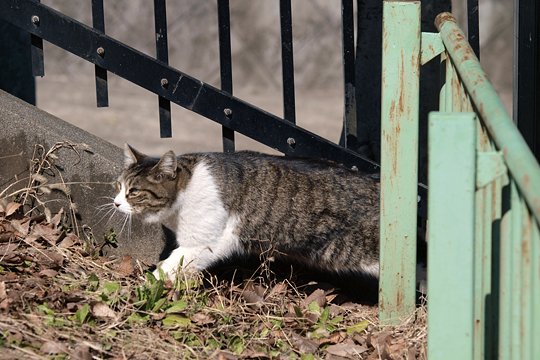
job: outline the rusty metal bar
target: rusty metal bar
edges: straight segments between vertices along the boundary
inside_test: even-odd
[[[413,313],[415,309],[417,215],[418,147],[419,125],[419,83],[420,61],[420,1],[384,1],[383,8],[382,98],[381,103],[381,206],[380,251],[379,312],[380,321],[387,324],[398,323]]]
[[[448,13],[442,13],[437,16],[435,23],[440,32],[444,44],[481,118],[497,146],[502,152],[510,171],[536,219],[540,222],[540,167],[534,156],[509,116],[489,81],[478,60],[452,15]]]

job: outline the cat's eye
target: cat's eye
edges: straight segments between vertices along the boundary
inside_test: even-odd
[[[128,192],[128,196],[136,197],[140,195],[141,194],[141,190],[140,190],[136,188],[131,188]]]

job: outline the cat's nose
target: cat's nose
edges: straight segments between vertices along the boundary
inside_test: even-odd
[[[115,201],[114,202],[114,206],[118,208],[119,208],[121,204],[119,202]]]

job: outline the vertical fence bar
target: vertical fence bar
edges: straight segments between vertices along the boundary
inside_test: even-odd
[[[39,76],[44,77],[44,67],[43,44],[43,39],[35,35],[31,34],[30,36],[31,42],[31,52],[32,70],[33,76]],[[41,25],[39,16],[33,15],[31,19],[32,22],[35,27],[39,27]],[[41,0],[34,0],[39,3]]]
[[[490,310],[487,315],[491,320],[492,325],[491,334],[492,339],[489,343],[490,347],[489,351],[492,355],[492,358],[498,358],[499,334],[500,315],[499,310],[499,300],[501,277],[501,232],[502,210],[503,186],[508,183],[508,176],[505,174],[495,180],[493,186],[492,237],[492,262],[491,277]]]
[[[533,314],[531,319],[532,323],[532,329],[531,334],[540,334],[540,257],[540,226],[539,222],[532,218],[533,223],[532,230],[532,261],[531,265],[532,277],[532,282],[531,286],[532,290],[532,294]],[[532,359],[540,359],[540,341],[533,340],[532,345]]]
[[[533,340],[532,325],[533,314],[532,309],[532,271],[531,254],[532,248],[531,244],[532,228],[533,222],[524,199],[521,199],[522,217],[521,221],[522,231],[521,239],[519,239],[520,245],[520,249],[522,281],[520,302],[519,305],[521,309],[520,325],[521,343],[521,353],[523,359],[533,359],[532,354],[532,341],[538,341],[538,334],[536,334],[537,339]],[[538,302],[540,299],[536,299]]]
[[[521,252],[522,220],[522,211],[519,194],[514,182],[512,182],[511,196],[512,218],[512,235],[511,244],[512,268],[511,275],[512,273],[511,327],[510,352],[510,359],[522,359],[521,345],[521,331],[520,329],[522,312],[520,304],[521,300],[522,277],[521,268]]]
[[[474,266],[474,296],[473,300],[474,308],[474,349],[474,359],[479,360],[483,358],[484,350],[484,331],[485,327],[484,304],[485,299],[483,295],[483,271],[485,260],[484,247],[484,217],[486,201],[484,196],[485,192],[485,188],[479,188],[475,194],[475,223],[474,252],[476,256]],[[479,137],[481,129],[477,126],[477,131]]]
[[[344,85],[344,102],[343,145],[347,148],[354,147],[357,137],[357,119],[356,110],[355,87],[355,70],[354,17],[353,0],[342,0],[342,45],[343,63]]]
[[[167,28],[166,0],[154,0],[155,35],[156,41],[156,58],[164,63],[168,64],[168,51]],[[165,138],[172,137],[171,110],[170,101],[161,96],[158,96],[160,131],[160,137]],[[165,78],[160,79],[162,90],[164,91],[168,90],[169,85],[169,79]]]
[[[413,313],[415,308],[415,285],[417,217],[418,145],[419,103],[420,32],[420,1],[384,1],[383,6],[382,104],[381,109],[381,208],[380,245],[379,317],[382,323],[397,323]]]
[[[280,15],[281,37],[282,63],[283,94],[284,112],[284,119],[294,123],[296,122],[295,115],[295,104],[294,81],[293,39],[292,34],[292,17],[291,0],[280,0]]]
[[[478,59],[480,59],[479,36],[479,5],[478,0],[467,0],[467,19],[468,41],[472,48]]]
[[[439,93],[439,112],[449,112],[452,110],[446,108],[447,89],[450,82],[446,80],[447,76],[446,75],[447,62],[451,61],[450,60],[446,53],[447,52],[443,52],[440,57],[440,65],[441,87]]]
[[[502,189],[502,211],[501,226],[500,251],[500,265],[499,269],[500,273],[499,298],[499,334],[498,355],[500,359],[510,359],[511,357],[512,321],[512,315],[513,267],[512,245],[513,223],[513,211],[516,211],[512,207],[512,188],[514,187],[513,180],[509,180],[511,182]]]
[[[473,358],[473,335],[474,263],[475,259],[474,244],[475,231],[474,226],[475,213],[476,127],[474,113],[431,113],[429,117],[429,167],[430,190],[428,204],[429,221],[428,225],[430,237],[428,251],[428,295],[429,299],[428,316],[428,359],[456,359],[465,360]]]
[[[230,32],[230,17],[229,0],[217,0],[218,18],[219,49],[220,59],[220,75],[221,89],[232,95],[233,91],[232,74],[232,58]],[[222,130],[223,152],[235,152],[235,138],[234,131],[225,126],[222,126]],[[232,111],[230,108],[228,113],[223,115],[228,118],[232,115]]]
[[[109,105],[108,100],[107,72],[105,69],[95,64],[96,99],[97,107],[106,107]],[[104,9],[103,0],[92,0],[92,19],[93,27],[97,30],[104,34],[105,32],[105,28]]]
[[[537,0],[515,0],[514,7],[515,14],[514,19],[514,82],[513,117],[517,124],[519,129],[538,161],[540,161],[540,125],[537,120],[540,116],[540,74],[540,5]]]

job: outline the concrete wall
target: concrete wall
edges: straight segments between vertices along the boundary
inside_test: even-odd
[[[140,223],[134,218],[131,231],[126,228],[120,233],[123,223],[124,217],[118,213],[109,220],[103,211],[99,211],[100,206],[112,202],[114,190],[111,184],[116,179],[122,168],[123,155],[121,149],[72,125],[18,99],[0,90],[0,127],[2,131],[0,135],[0,193],[9,187],[5,194],[9,194],[16,190],[27,186],[32,159],[37,159],[42,150],[49,151],[55,144],[64,142],[74,145],[75,151],[66,146],[61,148],[54,154],[58,156],[54,163],[59,172],[53,171],[44,172],[49,178],[49,183],[64,183],[68,185],[71,197],[77,208],[77,218],[75,222],[83,238],[90,232],[81,230],[88,226],[98,242],[102,242],[105,233],[112,229],[119,234],[117,248],[106,247],[106,252],[112,255],[129,254],[150,264],[155,263],[164,247],[164,232],[161,226],[152,226]],[[40,197],[54,213],[62,206],[66,212],[70,209],[70,203],[65,195],[57,191]]]

